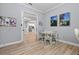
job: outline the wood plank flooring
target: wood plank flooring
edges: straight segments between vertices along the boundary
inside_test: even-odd
[[[74,46],[70,45],[60,42],[56,42],[56,44],[52,46],[48,45],[45,45],[41,42],[35,39],[37,38],[34,36],[37,36],[33,33],[27,33],[25,34],[24,35],[24,42],[17,44],[6,47],[2,48],[0,48],[0,55],[75,55],[79,54],[79,47]],[[27,38],[28,38],[28,39],[27,40]]]

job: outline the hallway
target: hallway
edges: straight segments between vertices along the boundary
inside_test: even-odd
[[[37,42],[36,41],[36,33],[34,32],[25,32],[23,36],[24,36],[24,42],[29,44]]]

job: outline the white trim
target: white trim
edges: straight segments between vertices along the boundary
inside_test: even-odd
[[[40,10],[33,7],[26,4],[21,4],[28,8],[41,13],[45,13],[44,12]]]
[[[61,42],[72,45],[79,47],[79,44],[77,44],[70,42],[62,40],[56,40],[60,42]]]
[[[38,41],[39,35],[38,36],[39,32],[38,34],[39,30],[38,32],[39,27],[38,29],[39,24],[38,23],[39,23],[38,20],[38,15],[37,18],[36,25],[37,23],[36,29],[36,38]]]
[[[23,40],[19,40],[21,41],[12,42],[0,45],[0,48],[8,46],[15,44],[19,44],[19,43],[23,42]]]
[[[46,10],[47,11],[42,11],[33,7],[28,5],[29,4],[21,4],[23,5],[30,9],[34,9],[33,10],[38,12],[41,13],[45,14],[46,13],[52,10],[61,6],[65,4],[66,3],[61,3],[57,5],[56,6]]]
[[[21,40],[23,40],[23,12],[21,12],[21,26],[22,24],[21,29]]]
[[[35,13],[30,11],[26,11],[24,10],[21,12],[22,24],[21,30],[23,30],[23,25],[24,19],[23,18],[24,12],[26,13],[33,14],[36,18],[36,25],[37,23],[36,28],[36,36],[37,34],[36,39],[38,36],[38,28],[37,30],[38,26],[38,15]],[[23,37],[23,31],[21,31],[21,39],[24,40]]]
[[[57,5],[56,6],[45,11],[45,13],[49,12],[50,11],[63,5],[65,4],[63,3]]]
[[[31,15],[35,15],[32,17],[37,17],[37,12],[29,11],[25,9],[21,11],[24,13],[24,12],[29,14]]]

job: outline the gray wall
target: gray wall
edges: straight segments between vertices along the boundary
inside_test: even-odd
[[[21,40],[21,25],[20,27],[21,21],[21,15],[19,6],[16,4],[0,4],[0,16],[14,17],[16,18],[17,22],[16,27],[0,27],[0,45],[8,43],[17,41]]]
[[[21,25],[20,27],[22,18],[20,17],[22,17],[21,14],[23,11],[27,11],[25,12],[29,11],[34,13],[38,16],[38,20],[42,20],[42,14],[41,13],[37,11],[27,7],[27,6],[24,5],[26,4],[14,4],[16,3],[12,4],[8,4],[2,3],[4,4],[0,4],[0,16],[14,17],[16,18],[17,22],[17,23],[16,27],[0,27],[0,45],[8,44],[9,43],[19,41],[21,40]]]
[[[52,10],[46,13],[45,18],[43,24],[44,22],[44,26],[45,30],[56,31],[58,32],[59,36],[59,38],[58,39],[69,42],[76,44],[79,44],[79,42],[76,38],[74,34],[74,30],[75,28],[79,28],[79,7],[78,9],[79,5],[79,4],[63,4],[63,5]],[[56,15],[60,16],[58,15],[66,12],[70,12],[71,13],[70,26],[65,26],[67,27],[63,26],[51,27],[50,26],[50,17]]]

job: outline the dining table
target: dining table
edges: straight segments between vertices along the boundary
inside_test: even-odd
[[[56,31],[54,32],[49,31],[46,31],[42,32],[44,39],[44,41],[45,45],[48,41],[51,45],[53,41],[56,43],[56,39],[55,34],[56,36]]]

